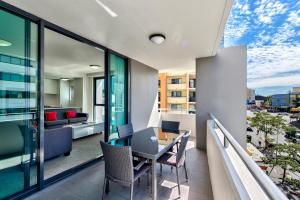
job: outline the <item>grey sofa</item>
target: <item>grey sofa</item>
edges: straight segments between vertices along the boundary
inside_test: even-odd
[[[62,128],[46,129],[45,128],[44,143],[44,159],[47,160],[64,154],[66,156],[70,155],[70,153],[72,150],[72,128],[70,127],[60,127]]]
[[[58,128],[68,124],[83,122],[87,121],[88,118],[88,114],[86,113],[82,113],[76,112],[76,111],[76,109],[72,108],[68,108],[46,109],[45,107],[45,122],[44,124],[46,129]],[[46,112],[56,112],[57,120],[55,121],[46,121]],[[75,118],[67,119],[66,114],[67,111],[74,111],[77,113]]]

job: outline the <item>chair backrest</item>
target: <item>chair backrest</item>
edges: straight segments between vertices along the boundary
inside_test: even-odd
[[[100,142],[103,153],[105,164],[105,177],[110,180],[122,184],[127,185],[133,182],[134,179],[133,168],[132,151],[130,146],[114,146],[101,141]]]
[[[132,135],[134,131],[133,132],[133,127],[131,123],[127,124],[126,124],[118,127],[117,129],[119,136],[119,138],[122,138],[127,137]]]
[[[176,163],[178,167],[179,165],[179,167],[183,165],[185,160],[185,155],[186,147],[189,139],[190,133],[189,131],[188,133],[187,133],[183,136],[182,136],[180,144],[176,157]]]
[[[163,131],[167,132],[171,132],[178,133],[179,128],[180,124],[180,122],[176,121],[168,121],[162,120],[162,124],[161,127]]]

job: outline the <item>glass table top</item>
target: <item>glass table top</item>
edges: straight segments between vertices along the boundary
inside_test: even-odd
[[[113,145],[120,146],[131,146],[133,154],[139,156],[146,158],[152,159],[156,159],[166,152],[179,140],[188,131],[184,130],[180,130],[172,132],[166,131],[164,131],[160,128],[156,128],[150,127],[152,128],[148,128],[135,132],[132,136],[125,138],[121,138],[110,141],[109,143]]]

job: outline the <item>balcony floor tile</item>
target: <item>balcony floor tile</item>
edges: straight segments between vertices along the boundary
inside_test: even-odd
[[[47,199],[66,200],[70,199],[74,200],[84,199],[93,200],[93,199],[97,200],[101,199],[104,170],[104,162],[100,162],[78,173],[47,188],[42,191],[27,198],[29,200],[34,200],[38,199],[40,200]],[[189,177],[189,181],[185,183],[185,178],[183,168],[179,171],[181,183],[181,199],[194,200],[208,200],[213,199],[213,197],[209,175],[206,153],[195,148],[194,147],[194,142],[190,141],[188,145],[187,158],[187,164]],[[158,176],[158,200],[179,199],[176,181],[176,177],[175,168],[172,173],[170,167],[166,166],[163,167],[163,175],[161,179],[159,176],[159,166],[157,166]],[[141,184],[136,183],[134,190],[134,199],[151,200],[150,191],[149,187],[147,185],[146,176],[141,179]],[[122,200],[128,199],[129,195],[129,189],[112,183],[111,186],[111,192],[107,195],[105,195],[105,199]]]

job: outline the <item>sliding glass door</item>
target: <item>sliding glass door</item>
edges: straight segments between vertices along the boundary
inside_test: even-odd
[[[24,15],[11,7],[0,4],[0,140],[0,199],[22,195],[32,189],[41,189],[49,183],[65,177],[89,165],[101,157],[102,153],[99,142],[111,138],[117,137],[117,127],[128,122],[128,76],[127,59],[96,43],[72,33],[37,17],[26,13],[26,18],[20,17]],[[41,113],[45,117],[38,117]]]
[[[109,103],[109,114],[110,118],[109,139],[118,137],[117,131],[117,127],[127,123],[127,67],[126,60],[123,58],[114,54],[109,54],[109,81],[110,87],[109,96],[110,94]]]
[[[0,103],[0,199],[7,197],[14,194],[28,189],[37,183],[37,144],[38,140],[37,127],[37,97],[38,93],[37,88],[37,76],[38,66],[37,45],[38,37],[37,24],[31,22],[25,19],[9,13],[0,9]]]

